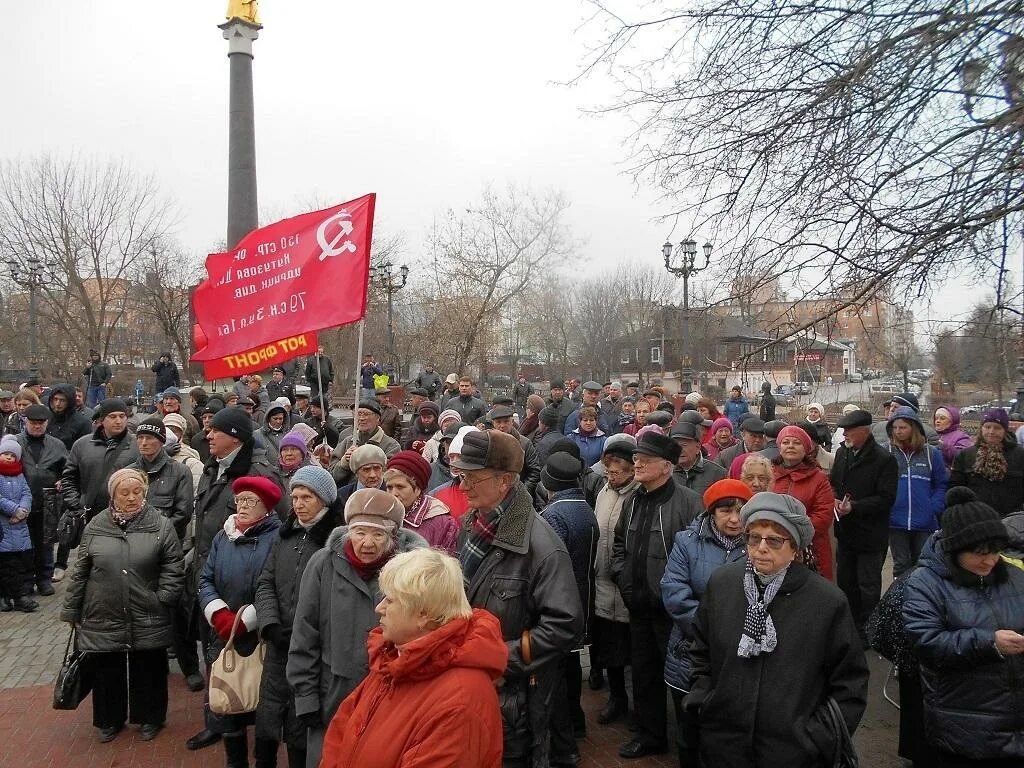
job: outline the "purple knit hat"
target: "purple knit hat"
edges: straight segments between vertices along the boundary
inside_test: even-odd
[[[281,438],[278,448],[279,450],[289,446],[297,448],[301,451],[304,457],[308,457],[308,448],[306,442],[301,435],[295,432],[289,432]]]

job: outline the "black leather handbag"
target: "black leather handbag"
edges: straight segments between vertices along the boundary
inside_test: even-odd
[[[79,705],[90,692],[92,687],[92,682],[87,652],[80,651],[75,647],[76,629],[72,628],[65,651],[64,660],[55,682],[53,697],[53,708],[59,710],[76,710]]]
[[[58,544],[69,551],[79,546],[86,523],[86,511],[66,509],[61,516],[58,528]]]
[[[852,739],[841,711],[834,697],[829,697],[825,705],[827,722],[834,736],[836,745],[831,764],[832,768],[858,768],[859,760]]]
[[[43,488],[43,544],[55,544],[58,540],[59,525],[63,511],[63,497],[55,487]]]

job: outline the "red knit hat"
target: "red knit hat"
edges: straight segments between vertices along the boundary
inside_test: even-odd
[[[259,476],[243,476],[235,480],[232,484],[232,492],[236,495],[244,491],[250,491],[258,496],[268,511],[272,511],[282,497],[282,489],[270,478]]]
[[[754,492],[745,484],[737,479],[726,478],[717,481],[707,488],[703,496],[704,505],[706,510],[710,510],[716,503],[724,499],[735,498],[747,502],[752,496]]]
[[[786,437],[793,437],[798,438],[804,447],[806,452],[809,456],[815,453],[814,445],[811,438],[808,433],[798,426],[788,425],[780,430],[776,442],[779,446]]]
[[[419,490],[425,492],[427,488],[431,474],[431,466],[422,456],[419,452],[410,450],[402,450],[393,456],[387,463],[387,468],[397,470],[409,478]]]

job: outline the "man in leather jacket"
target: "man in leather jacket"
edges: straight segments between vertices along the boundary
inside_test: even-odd
[[[535,511],[532,498],[519,478],[524,464],[524,452],[517,438],[494,429],[467,433],[460,454],[451,465],[463,472],[462,485],[471,507],[461,521],[458,556],[463,570],[470,605],[488,610],[498,618],[509,650],[508,664],[499,692],[504,729],[504,767],[521,768],[548,764],[550,703],[561,657],[578,645],[584,635],[584,614],[567,550],[552,528]]]

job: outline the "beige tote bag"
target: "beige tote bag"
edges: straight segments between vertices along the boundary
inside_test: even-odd
[[[209,707],[212,712],[219,715],[237,715],[255,711],[259,701],[259,692],[265,653],[265,644],[261,639],[251,656],[242,656],[234,649],[234,641],[242,613],[247,606],[242,606],[238,611],[227,643],[211,666],[209,689]]]

